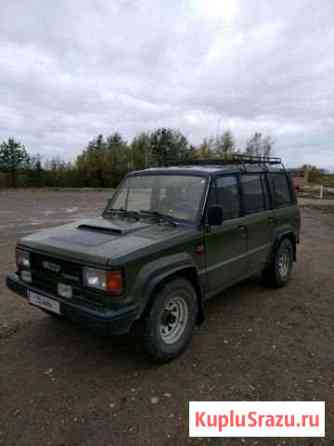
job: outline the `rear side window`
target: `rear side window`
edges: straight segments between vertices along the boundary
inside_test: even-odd
[[[224,220],[227,220],[239,217],[240,215],[240,203],[239,190],[236,176],[230,175],[226,176],[218,177],[216,180],[216,190],[217,204],[223,207]]]
[[[292,203],[292,199],[286,174],[282,173],[272,173],[268,175],[268,176],[271,187],[273,202],[274,207],[281,207],[289,205]]]
[[[248,214],[260,212],[266,209],[266,205],[265,196],[263,190],[263,183],[262,179],[260,175],[242,175],[241,180],[243,192],[244,202],[244,209],[246,214]]]

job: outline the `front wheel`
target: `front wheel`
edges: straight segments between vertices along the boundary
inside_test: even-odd
[[[289,281],[292,269],[293,261],[293,247],[292,243],[289,238],[284,238],[276,250],[273,257],[271,265],[262,272],[262,276],[265,284],[275,288],[279,288],[285,286]]]
[[[144,341],[145,349],[151,358],[159,362],[166,362],[180,355],[186,348],[190,342],[192,335],[193,328],[195,324],[198,309],[197,298],[194,288],[187,280],[181,278],[172,280],[167,283],[157,291],[147,312],[144,321]]]

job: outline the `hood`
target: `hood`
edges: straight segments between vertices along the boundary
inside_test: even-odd
[[[127,261],[129,257],[137,257],[146,253],[151,253],[175,242],[179,241],[195,230],[184,226],[173,226],[168,223],[159,223],[146,220],[134,221],[121,218],[106,219],[102,217],[88,219],[58,227],[44,230],[23,238],[19,244],[26,247],[44,252],[48,254],[69,258],[85,263],[90,263],[107,265],[120,264]]]

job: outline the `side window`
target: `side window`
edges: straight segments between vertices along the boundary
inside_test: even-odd
[[[287,178],[286,174],[282,173],[270,173],[268,176],[271,187],[274,207],[282,207],[291,204],[292,200]]]
[[[224,220],[227,220],[239,217],[240,215],[240,203],[239,190],[236,176],[229,175],[231,176],[223,176],[216,179],[217,204],[223,207]]]
[[[242,187],[243,189],[244,203],[245,213],[248,214],[260,212],[266,209],[265,197],[263,191],[261,175],[249,175],[245,174],[241,176]]]

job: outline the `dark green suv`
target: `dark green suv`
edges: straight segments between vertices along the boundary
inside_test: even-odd
[[[7,275],[8,287],[51,315],[66,318],[104,334],[121,334],[129,331],[136,320],[143,331],[145,349],[155,360],[166,361],[178,356],[189,344],[194,326],[204,320],[203,302],[224,289],[255,273],[261,273],[265,283],[279,288],[288,282],[293,263],[296,259],[296,246],[299,241],[300,215],[292,183],[280,160],[276,158],[234,156],[224,160],[213,160],[193,162],[183,165],[147,169],[130,173],[126,176],[100,217],[42,231],[24,238],[18,243],[16,252],[17,272]]]

